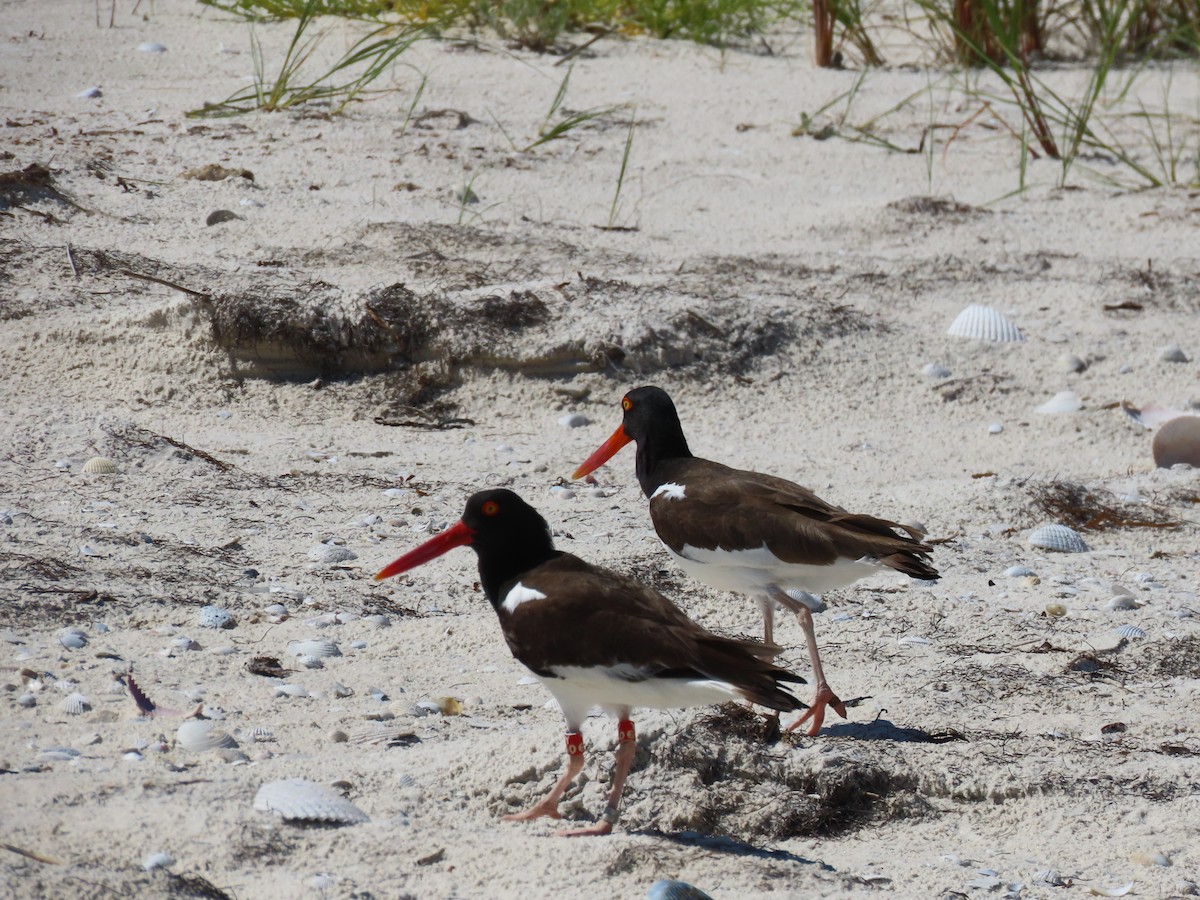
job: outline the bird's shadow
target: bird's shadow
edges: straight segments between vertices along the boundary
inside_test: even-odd
[[[763,848],[726,835],[707,835],[690,831],[670,833],[654,828],[647,828],[628,833],[662,840],[682,846],[693,847],[734,856],[755,858],[817,866],[824,871],[833,872],[837,869],[822,861],[810,859],[785,850]]]
[[[831,724],[821,730],[820,735],[830,737],[842,737],[860,740],[889,741],[912,743],[947,743],[953,741],[968,741],[967,736],[954,729],[943,729],[932,733],[919,728],[897,726],[889,720],[881,718],[868,722],[851,722]]]

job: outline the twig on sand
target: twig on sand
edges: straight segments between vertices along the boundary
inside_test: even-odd
[[[131,271],[132,270],[120,269],[119,273],[126,276],[155,283],[172,288],[192,296],[206,300],[212,300],[211,295],[191,289],[170,281],[156,277]]]

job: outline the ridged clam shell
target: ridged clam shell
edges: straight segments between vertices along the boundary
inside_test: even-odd
[[[70,715],[80,715],[91,709],[91,704],[87,697],[80,693],[76,692],[68,695],[61,703],[61,708]]]
[[[97,456],[90,459],[85,462],[82,467],[82,472],[90,474],[113,474],[117,472],[117,465],[112,459]]]
[[[221,748],[235,748],[237,744],[233,737],[218,726],[216,722],[199,719],[191,719],[180,725],[176,735],[177,743],[185,749],[192,751],[199,752]]]
[[[333,789],[304,779],[287,779],[268,783],[261,786],[254,799],[254,808],[259,811],[272,812],[287,821],[320,822],[335,824],[356,824],[370,821],[368,816]]]
[[[349,735],[350,743],[394,746],[418,741],[414,731],[403,726],[395,725],[380,725],[364,730],[355,732]]]
[[[324,664],[322,658],[318,656],[310,654],[305,654],[298,657],[297,662],[305,668],[314,669],[323,668]]]
[[[342,655],[336,643],[332,641],[319,639],[312,639],[308,640],[299,640],[288,642],[288,652],[296,657],[311,656],[320,658],[327,657],[334,657]]]
[[[987,306],[972,304],[960,312],[948,330],[949,335],[975,340],[994,342],[1020,342],[1026,340],[1018,327],[998,310]]]
[[[1147,637],[1147,632],[1139,627],[1131,624],[1125,624],[1114,629],[1114,633],[1121,638],[1132,639],[1138,639]]]
[[[646,893],[646,900],[713,900],[707,893],[685,882],[677,880],[664,880],[656,881]]]
[[[1169,420],[1160,427],[1153,440],[1152,449],[1156,466],[1160,468],[1169,468],[1174,465],[1184,463],[1200,469],[1200,416],[1184,415]]]
[[[1060,552],[1086,552],[1088,548],[1079,534],[1069,527],[1059,524],[1048,524],[1040,527],[1031,532],[1027,541],[1033,546]]]

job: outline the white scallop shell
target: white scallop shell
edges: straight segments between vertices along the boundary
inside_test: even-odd
[[[275,696],[284,696],[292,698],[306,698],[310,696],[309,692],[301,686],[293,684],[282,684],[275,687]]]
[[[304,779],[285,779],[262,785],[255,796],[254,807],[258,811],[272,812],[287,821],[320,822],[335,824],[356,824],[370,821],[368,816],[333,789]]]
[[[80,629],[73,627],[68,627],[62,629],[58,634],[59,643],[63,646],[72,649],[78,649],[84,647],[88,641],[87,634]]]
[[[1147,637],[1147,632],[1139,627],[1134,625],[1127,624],[1115,628],[1114,631],[1119,637],[1129,639],[1137,639]]]
[[[416,741],[417,739],[414,731],[410,728],[399,725],[378,725],[368,729],[351,733],[349,739],[350,743],[395,746]]]
[[[1036,575],[1036,572],[1028,567],[1020,565],[1014,565],[1005,570],[1005,575],[1009,577],[1019,577]]]
[[[235,748],[237,744],[233,737],[218,726],[216,722],[199,719],[191,719],[181,724],[176,735],[177,743],[186,750],[199,752],[221,748]]]
[[[294,656],[334,657],[342,655],[336,643],[332,641],[319,639],[299,640],[288,642],[288,652]]]
[[[1088,548],[1079,534],[1069,527],[1059,524],[1048,524],[1040,527],[1031,532],[1027,541],[1033,546],[1060,552],[1086,552]]]
[[[990,307],[972,304],[960,312],[948,330],[949,335],[975,340],[994,342],[1020,342],[1025,340],[1024,336],[1016,325],[999,311]]]
[[[1046,415],[1059,415],[1073,413],[1083,408],[1083,403],[1074,391],[1067,390],[1055,394],[1051,399],[1035,408],[1037,412]]]
[[[90,474],[113,474],[117,472],[117,466],[114,460],[104,457],[93,457],[85,462],[82,467],[82,472]]]
[[[1106,609],[1112,611],[1125,611],[1137,608],[1137,601],[1132,595],[1126,594],[1118,594],[1108,601],[1105,605]]]
[[[270,729],[260,726],[256,726],[245,732],[244,736],[254,742],[274,742],[277,740],[273,733]]]
[[[363,618],[363,622],[372,628],[379,629],[390,627],[391,621],[388,616],[381,614],[369,615]]]
[[[305,668],[314,669],[323,668],[324,664],[321,657],[310,654],[305,654],[298,657],[298,663]]]
[[[79,715],[91,709],[91,704],[87,697],[80,693],[76,692],[68,695],[61,703],[61,708],[70,715]]]

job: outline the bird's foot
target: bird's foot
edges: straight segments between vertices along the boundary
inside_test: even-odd
[[[590,826],[581,828],[556,831],[555,835],[559,837],[571,837],[604,836],[612,833],[613,824],[603,819]]]
[[[557,804],[553,804],[543,801],[522,812],[500,816],[502,821],[528,821],[542,817],[557,819],[562,819],[562,815],[557,808]]]
[[[826,707],[832,708],[843,719],[847,717],[845,704],[831,691],[827,685],[822,684],[818,688],[816,695],[810,708],[803,713],[798,719],[788,726],[787,731],[792,732],[807,721],[809,725],[806,733],[810,736],[815,736],[820,730],[824,720]]]

